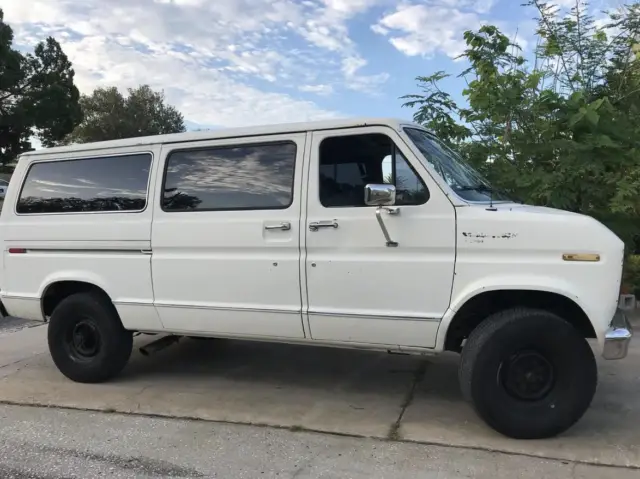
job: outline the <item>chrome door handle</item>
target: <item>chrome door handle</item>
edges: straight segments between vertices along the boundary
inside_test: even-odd
[[[265,225],[264,228],[266,230],[281,230],[286,231],[291,230],[291,224],[288,222],[284,222],[277,225]]]
[[[325,221],[313,222],[309,224],[309,227],[310,231],[317,231],[321,228],[332,228],[337,229],[338,227],[338,223],[335,219],[330,221]]]

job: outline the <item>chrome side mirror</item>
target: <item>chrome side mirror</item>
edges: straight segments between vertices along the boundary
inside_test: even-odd
[[[365,196],[364,200],[366,205],[371,206],[377,206],[376,213],[376,217],[379,225],[385,238],[387,247],[397,247],[398,243],[392,240],[381,215],[383,210],[392,215],[396,215],[400,212],[398,208],[392,208],[396,201],[396,189],[394,185],[384,184],[369,184],[365,186]]]
[[[391,206],[395,205],[396,199],[396,189],[394,185],[384,184],[367,184],[365,187],[365,196],[364,201],[367,206]]]

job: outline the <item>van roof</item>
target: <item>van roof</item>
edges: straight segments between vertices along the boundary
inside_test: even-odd
[[[54,147],[37,150],[25,153],[21,156],[28,157],[56,153],[93,150],[111,148],[131,147],[158,144],[177,143],[213,139],[282,134],[307,131],[345,128],[378,125],[389,126],[396,129],[409,125],[422,127],[412,122],[396,118],[359,117],[351,118],[306,122],[275,124],[235,128],[224,128],[209,130],[140,137]]]

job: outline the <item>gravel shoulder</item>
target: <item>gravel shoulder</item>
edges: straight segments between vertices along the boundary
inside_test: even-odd
[[[20,330],[26,328],[37,326],[43,323],[39,321],[32,321],[14,317],[9,316],[7,317],[0,317],[0,335],[9,334]]]

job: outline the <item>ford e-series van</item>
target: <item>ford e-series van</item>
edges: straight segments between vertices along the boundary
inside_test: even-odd
[[[491,188],[487,181],[422,126],[389,119],[353,119],[185,133],[52,148],[23,154],[11,180],[0,217],[1,261],[0,298],[9,315],[48,322],[48,343],[53,360],[62,373],[76,382],[108,381],[125,367],[132,351],[132,335],[138,332],[357,348],[417,354],[461,353],[459,376],[462,391],[488,425],[516,439],[554,436],[572,426],[588,408],[596,389],[597,369],[592,346],[608,360],[626,356],[632,330],[618,307],[624,243],[607,228],[590,217],[549,208],[518,204]]]

